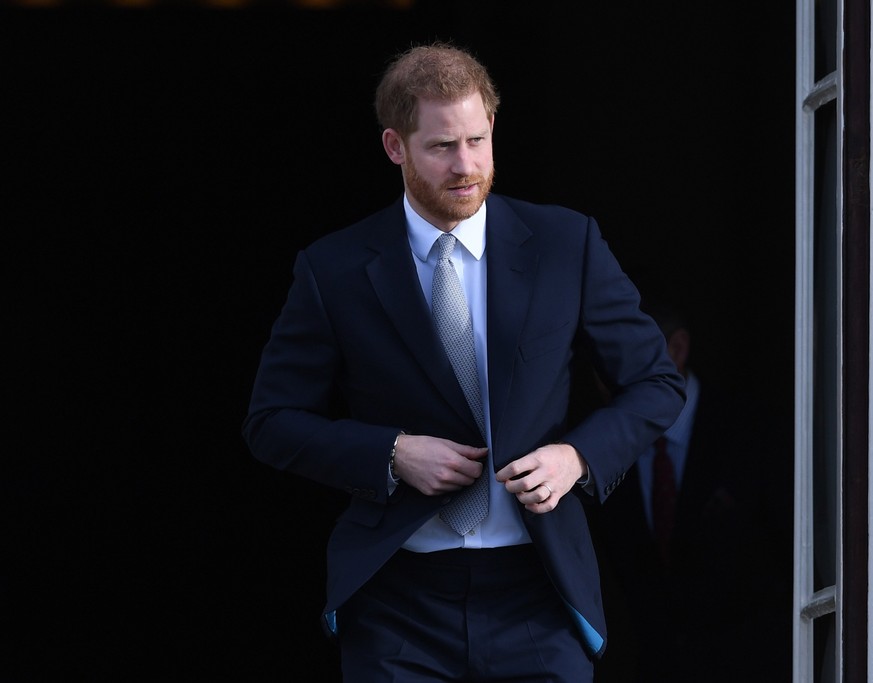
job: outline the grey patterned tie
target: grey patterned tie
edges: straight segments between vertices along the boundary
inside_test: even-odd
[[[485,437],[484,413],[481,398],[474,343],[471,317],[460,281],[449,257],[454,249],[456,238],[450,234],[443,234],[438,238],[439,254],[433,280],[432,309],[437,331],[476,420],[481,434]],[[471,485],[459,493],[440,513],[441,518],[460,535],[466,534],[488,514],[488,486],[489,478],[487,470]]]

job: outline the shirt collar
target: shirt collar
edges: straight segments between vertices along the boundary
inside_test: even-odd
[[[407,231],[412,251],[419,260],[427,262],[427,257],[436,241],[443,232],[428,222],[415,212],[404,193],[404,209],[407,222]],[[480,260],[484,252],[485,244],[486,204],[484,201],[479,210],[471,217],[460,222],[451,232],[465,248],[476,260]]]

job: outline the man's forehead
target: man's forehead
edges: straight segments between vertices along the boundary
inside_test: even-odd
[[[490,128],[490,122],[487,116],[480,95],[476,95],[462,100],[450,101],[423,100],[419,102],[417,122],[419,131],[426,131],[430,134],[437,134],[441,132],[451,137],[462,135],[466,136],[473,130],[480,130],[486,133]]]

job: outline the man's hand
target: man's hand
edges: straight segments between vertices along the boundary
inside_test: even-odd
[[[401,434],[398,439],[395,451],[394,472],[402,481],[429,496],[440,495],[457,491],[472,484],[483,472],[487,448],[464,445],[445,439],[430,436]]]
[[[503,483],[508,491],[514,494],[527,510],[539,514],[551,511],[556,507],[561,497],[569,491],[588,471],[587,464],[575,448],[568,444],[550,444],[539,448],[512,462],[496,473],[497,480]]]

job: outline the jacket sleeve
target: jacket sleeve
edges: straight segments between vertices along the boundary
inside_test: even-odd
[[[335,333],[322,303],[318,285],[306,253],[302,250],[297,258],[294,269],[294,279],[285,303],[263,351],[255,379],[248,412],[243,424],[243,437],[255,458],[269,465],[370,500],[384,501],[387,496],[387,464],[392,444],[398,431],[395,427],[368,424],[343,417],[338,398],[337,381],[341,360]]]
[[[587,347],[598,374],[609,390],[611,400],[569,431],[563,440],[574,445],[589,465],[593,486],[588,488],[602,501],[613,491],[642,452],[676,420],[685,402],[684,380],[667,353],[664,337],[654,320],[640,310],[640,296],[635,286],[623,271],[603,238],[595,221],[591,218],[587,234],[580,318],[580,343]]]

